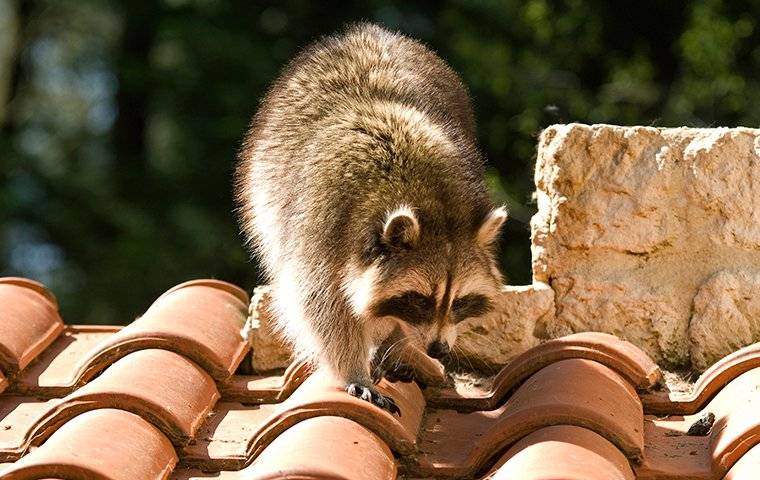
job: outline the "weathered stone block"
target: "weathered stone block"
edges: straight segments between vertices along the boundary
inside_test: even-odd
[[[292,362],[292,348],[285,341],[276,328],[276,324],[271,317],[270,304],[272,300],[271,295],[271,288],[267,286],[260,286],[255,289],[249,309],[249,318],[240,334],[247,339],[252,349],[251,360],[253,369],[259,372],[285,368]]]
[[[569,124],[549,127],[541,134],[535,176],[538,212],[532,220],[533,279],[549,283],[556,292],[556,318],[546,328],[550,337],[589,329],[614,333],[639,345],[657,360],[670,365],[687,365],[691,359],[700,370],[729,347],[705,341],[707,315],[692,310],[698,289],[707,278],[723,269],[739,269],[751,276],[760,272],[760,130],[741,128],[710,129],[631,127]],[[729,341],[730,345],[760,340],[756,331],[740,341]]]
[[[746,271],[720,271],[705,281],[700,288],[694,300],[694,312],[691,319],[689,334],[691,342],[691,359],[695,369],[704,370],[723,356],[757,341],[760,337],[760,274],[752,274]]]
[[[457,325],[458,337],[455,351],[465,365],[469,363],[477,367],[491,367],[505,364],[514,356],[538,344],[541,339],[545,338],[547,325],[552,324],[554,315],[554,292],[547,284],[538,283],[527,286],[505,286],[492,313],[484,317],[465,320]]]

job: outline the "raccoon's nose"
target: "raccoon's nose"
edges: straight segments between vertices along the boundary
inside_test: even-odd
[[[450,353],[450,348],[448,344],[438,341],[432,341],[427,347],[427,353],[430,357],[438,359],[442,358]]]

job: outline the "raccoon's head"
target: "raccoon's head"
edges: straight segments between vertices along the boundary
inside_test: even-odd
[[[493,304],[502,284],[502,279],[495,262],[493,247],[508,213],[501,206],[463,228],[440,228],[422,218],[410,207],[403,206],[387,214],[379,236],[379,251],[372,260],[360,268],[352,268],[354,275],[344,285],[354,312],[368,322],[380,322],[388,317],[408,323],[418,331],[429,356],[440,359],[449,354],[456,341],[456,324],[469,318],[482,316],[493,309]]]

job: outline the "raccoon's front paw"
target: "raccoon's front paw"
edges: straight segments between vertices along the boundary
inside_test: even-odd
[[[400,410],[393,399],[383,395],[368,387],[355,383],[351,383],[346,388],[347,393],[353,396],[369,402],[393,414],[401,415]]]
[[[392,367],[384,372],[384,378],[391,382],[402,382],[407,383],[411,382],[415,380],[415,370],[411,365],[407,364],[397,364]]]

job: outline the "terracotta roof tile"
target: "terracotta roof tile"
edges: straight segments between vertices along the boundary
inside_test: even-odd
[[[275,406],[270,404],[256,405],[245,405],[235,402],[219,402],[209,416],[207,421],[201,428],[196,436],[195,441],[184,447],[181,452],[184,465],[199,468],[206,471],[233,470],[241,469],[250,463],[254,457],[253,451],[260,452],[265,445],[258,440],[260,429],[275,411]],[[268,441],[274,440],[270,437]]]
[[[718,474],[723,475],[745,454],[755,445],[760,443],[760,394],[756,388],[760,383],[760,369],[753,369],[741,375],[729,383],[700,411],[687,416],[675,415],[663,417],[647,416],[647,424],[648,450],[645,454],[645,460],[639,470],[639,475],[643,478],[653,478],[687,472],[700,478],[709,478]],[[688,435],[689,428],[696,422],[710,415],[714,418],[712,425],[699,435]]]
[[[486,478],[495,480],[504,479],[539,480],[558,478],[565,480],[633,480],[634,474],[625,456],[613,445],[603,437],[585,428],[564,425],[547,427],[536,431],[523,438],[508,450]]]
[[[199,280],[184,283],[169,290],[156,300],[146,313],[118,333],[107,338],[84,357],[76,368],[78,379],[88,379],[114,361],[132,351],[148,348],[161,348],[174,351],[187,357],[199,364],[216,380],[223,380],[231,376],[249,348],[239,334],[247,316],[248,296],[244,291],[227,283],[213,280]]]
[[[737,461],[726,475],[723,480],[756,480],[758,473],[760,470],[760,445],[756,445],[743,455],[742,458]]]
[[[220,390],[225,399],[249,403],[276,403],[288,398],[293,391],[310,375],[311,369],[309,363],[302,361],[296,361],[289,366],[282,375],[235,375],[226,380],[219,383]]]
[[[98,409],[78,416],[65,424],[40,447],[3,472],[2,478],[9,480],[24,480],[32,478],[76,478],[125,480],[142,479],[160,479],[167,478],[177,462],[177,456],[170,442],[160,431],[138,416],[118,409]]]
[[[219,397],[216,386],[212,378],[196,364],[184,357],[168,350],[150,349],[131,353],[115,363],[90,383],[72,393],[53,406],[34,427],[35,440],[42,440],[62,424],[85,411],[101,408],[118,408],[138,414],[158,427],[175,445],[184,445],[190,441]]]
[[[757,386],[760,382],[760,346],[755,345],[728,356],[702,375],[689,394],[666,392],[659,368],[635,346],[606,334],[582,333],[547,342],[518,356],[498,374],[490,390],[434,387],[442,379],[440,364],[413,350],[405,360],[415,364],[425,385],[382,382],[377,388],[396,399],[402,416],[392,415],[345,393],[342,387],[304,363],[293,363],[284,373],[235,374],[248,348],[238,333],[247,315],[248,296],[235,286],[212,280],[193,281],[173,288],[159,298],[142,317],[126,327],[62,327],[52,296],[41,285],[21,279],[0,280],[0,298],[16,318],[43,319],[0,329],[0,344],[11,360],[0,367],[0,463],[0,478],[78,477],[85,478],[216,478],[223,479],[328,478],[497,478],[720,479],[755,478],[759,467],[760,412]]]
[[[303,419],[319,416],[337,415],[354,420],[374,432],[386,442],[392,450],[401,455],[409,454],[414,451],[425,404],[421,391],[415,383],[390,383],[384,380],[376,387],[380,392],[394,399],[402,412],[401,416],[393,415],[367,402],[346,394],[343,387],[332,382],[328,376],[318,372],[313,374],[284,402],[276,407],[275,412],[262,427],[257,436],[263,447],[282,431]]]
[[[643,414],[641,404],[633,388],[617,374],[600,363],[583,359],[567,359],[548,365],[525,381],[503,406],[496,410],[462,413],[451,410],[429,410],[420,438],[420,449],[423,454],[419,456],[418,464],[409,469],[412,474],[418,476],[443,475],[457,477],[473,474],[498,452],[523,437],[540,428],[557,424],[575,425],[589,428],[608,439],[629,458],[636,460],[641,457],[644,445],[643,432]],[[464,443],[461,438],[470,438],[477,441]]]
[[[58,306],[54,296],[42,285],[27,279],[11,277],[0,279],[0,328],[0,371],[9,377],[23,369],[60,334],[64,327],[63,322],[58,313]]]
[[[279,435],[249,468],[246,477],[250,480],[272,480],[286,478],[350,479],[383,480],[396,477],[396,466],[392,453],[387,444],[367,429],[352,421],[341,417],[323,416],[305,420]]]
[[[527,351],[516,357],[498,373],[491,389],[487,392],[471,391],[456,391],[450,388],[432,392],[429,403],[434,406],[447,407],[462,411],[486,410],[495,408],[503,401],[505,397],[526,379],[546,366],[561,360],[575,358],[593,360],[605,365],[618,373],[636,388],[645,391],[653,388],[662,382],[662,374],[658,366],[645,354],[632,344],[605,333],[593,332],[583,332],[548,341]]]
[[[47,400],[31,397],[12,395],[2,395],[0,399],[0,462],[14,461],[20,458],[30,444],[35,425],[59,400],[55,399]]]
[[[44,351],[39,354],[36,361],[18,375],[15,380],[15,392],[49,398],[62,397],[74,390],[78,385],[85,382],[78,377],[78,370],[77,366],[97,345],[121,330],[121,327],[89,326],[83,327],[67,326],[62,334]]]
[[[217,478],[224,480],[314,479],[349,480],[355,479],[380,480],[396,478],[397,467],[392,452],[385,443],[368,430],[357,423],[341,417],[322,416],[307,419],[286,430],[273,441],[251,465],[236,471],[222,471]],[[178,469],[171,478],[177,480],[197,480],[208,478],[208,474],[199,469]]]
[[[688,393],[655,392],[641,396],[646,412],[656,414],[662,413],[681,414],[691,414],[699,409],[722,388],[739,376],[750,370],[760,367],[760,343],[755,343],[726,356],[714,364],[701,375]]]

